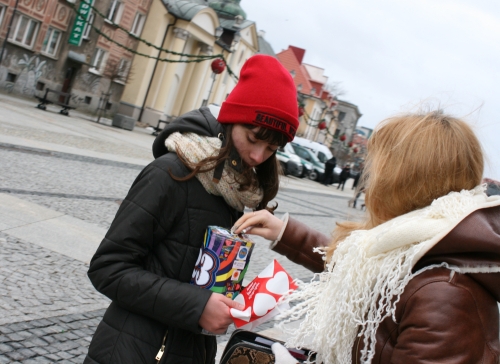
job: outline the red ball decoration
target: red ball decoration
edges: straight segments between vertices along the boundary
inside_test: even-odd
[[[348,147],[352,147],[353,146],[353,142],[349,142],[348,145]]]
[[[222,59],[218,58],[212,61],[211,66],[212,71],[216,74],[218,74],[222,73],[225,69],[225,63]]]
[[[354,153],[358,153],[358,148],[354,148],[353,151]]]
[[[339,141],[343,141],[342,142],[346,140],[346,138],[345,134],[342,134],[339,139],[341,140]]]
[[[303,107],[299,107],[298,110],[298,116],[300,117],[304,115],[304,109]]]
[[[324,130],[326,127],[326,123],[325,121],[321,121],[318,125],[318,129],[320,130]]]

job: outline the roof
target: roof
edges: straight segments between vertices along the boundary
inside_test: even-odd
[[[276,54],[276,56],[280,62],[292,75],[296,86],[299,92],[305,94],[310,94],[312,87],[309,81],[309,77],[305,68],[301,65],[301,61],[305,52],[299,52],[300,48],[289,46],[289,48],[280,52]]]
[[[163,4],[167,7],[168,12],[179,18],[184,20],[191,21],[198,12],[208,7],[208,6],[200,4],[194,1],[188,0],[162,0]]]
[[[209,2],[209,6],[215,10],[215,11],[221,15],[228,17],[232,19],[239,14],[245,20],[247,16],[246,13],[241,7],[238,0],[213,0]]]
[[[259,33],[258,38],[259,48],[259,52],[257,53],[262,54],[269,55],[276,58],[276,54],[273,49],[269,42],[266,41],[261,33]]]

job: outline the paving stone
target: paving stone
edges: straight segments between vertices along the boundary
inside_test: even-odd
[[[28,242],[20,240],[0,231],[0,283],[0,363],[18,361],[25,363],[82,363],[87,352],[90,341],[109,304],[109,300],[94,289],[87,276],[88,265]],[[142,167],[128,165],[78,156],[38,153],[5,149],[0,146],[0,164],[2,168],[0,175],[0,192],[10,193],[19,198],[105,228],[109,227],[121,202]],[[280,205],[276,213],[279,217],[286,211],[325,234],[329,233],[336,221],[346,219],[347,199],[317,194],[306,194],[291,190],[279,192],[276,200]],[[255,238],[256,244],[247,276],[251,280],[276,257],[292,276],[306,280],[313,276],[310,272],[290,262],[268,249],[268,242]],[[85,144],[92,145],[90,140],[80,141],[68,136],[64,143],[71,141],[81,146]],[[1,348],[8,349],[15,357],[8,358]],[[228,335],[216,337],[218,342],[227,340]],[[0,119],[0,134],[7,133]],[[274,326],[274,322],[263,324],[261,329]],[[41,133],[45,141],[53,137]],[[94,150],[108,147],[93,145]],[[126,151],[131,158],[132,148]]]
[[[7,344],[3,343],[1,343],[0,346],[0,353],[5,353],[15,350],[12,347]]]

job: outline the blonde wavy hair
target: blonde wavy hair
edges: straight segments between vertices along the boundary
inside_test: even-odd
[[[381,122],[375,129],[368,143],[368,152],[363,175],[358,188],[365,188],[365,202],[368,218],[363,222],[346,222],[338,223],[333,233],[333,239],[327,255],[329,259],[339,242],[346,238],[353,230],[370,229],[391,219],[417,209],[430,205],[432,201],[453,191],[470,190],[481,183],[484,165],[482,148],[471,127],[465,121],[438,111],[434,112],[407,114],[392,117]]]

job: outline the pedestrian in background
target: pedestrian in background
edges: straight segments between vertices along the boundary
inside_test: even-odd
[[[341,189],[343,192],[345,184],[348,178],[349,180],[350,176],[350,165],[348,164],[346,165],[345,165],[340,174],[339,179],[339,183],[337,188],[338,190],[341,186],[342,187]]]
[[[221,107],[217,117],[206,107],[184,114],[165,127],[153,143],[153,153],[156,159],[140,173],[120,207],[110,228],[91,261],[88,275],[95,288],[112,300],[93,337],[84,364],[136,364],[157,362],[181,364],[214,363],[217,348],[216,337],[202,334],[206,332],[224,334],[232,321],[228,309],[243,307],[225,296],[190,284],[192,274],[202,246],[206,229],[210,224],[230,228],[241,215],[245,207],[255,210],[274,209],[267,204],[277,195],[279,184],[276,150],[292,140],[299,123],[294,81],[287,70],[273,56],[257,55],[250,58],[241,69],[239,82]]]
[[[499,325],[500,277],[500,196],[488,196],[481,182],[484,162],[480,143],[469,125],[462,120],[439,112],[403,115],[387,119],[376,127],[369,141],[365,170],[367,220],[360,222],[337,223],[332,239],[285,215],[284,222],[263,210],[254,216],[246,214],[236,222],[236,233],[253,225],[251,232],[273,241],[271,246],[273,250],[320,274],[315,280],[292,293],[290,299],[299,303],[286,312],[286,317],[303,318],[301,324],[289,332],[288,345],[308,348],[319,353],[324,363],[474,363],[497,364],[500,357]],[[326,247],[327,270],[323,271],[323,255],[313,252],[313,247]],[[276,357],[276,364],[284,363],[288,354],[284,352]]]
[[[361,175],[363,171],[363,167],[361,167],[359,171],[354,178],[353,184],[352,187],[353,190],[357,188]]]
[[[323,182],[324,185],[328,185],[332,184],[334,177],[334,169],[336,166],[336,159],[333,155],[332,158],[328,159],[325,164],[325,170]]]

